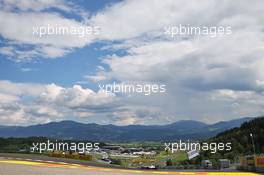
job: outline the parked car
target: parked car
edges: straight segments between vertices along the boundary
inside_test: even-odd
[[[157,166],[153,165],[148,165],[146,166],[142,166],[139,168],[144,169],[157,169]]]

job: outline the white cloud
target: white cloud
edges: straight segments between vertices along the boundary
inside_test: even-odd
[[[135,118],[131,116],[124,116],[121,115],[123,114],[117,114],[123,116],[122,117],[119,117],[121,118],[114,123],[114,124],[118,125],[122,125],[120,126],[125,125],[123,126],[129,125],[133,125],[140,124],[138,120],[138,119]]]
[[[254,92],[250,91],[235,91],[227,89],[221,89],[223,90],[218,90],[216,94],[215,93],[216,97],[228,98],[234,100],[243,100],[241,99],[247,100],[251,99],[254,95],[257,95]],[[214,96],[213,98],[215,98]]]
[[[137,0],[135,1],[125,1],[114,5],[110,7],[99,13],[91,19],[92,23],[96,25],[101,26],[102,30],[101,38],[109,40],[116,40],[133,38],[141,36],[144,34],[149,34],[154,31],[158,30],[162,30],[167,25],[171,25],[171,22],[188,22],[193,16],[198,14],[202,16],[204,16],[202,12],[206,9],[211,6],[209,1],[204,1],[204,3],[199,3],[195,1],[191,1],[187,6],[184,1],[180,1],[166,0],[161,2],[157,0],[150,3],[146,0]]]
[[[23,109],[17,108],[10,108],[1,105],[0,108],[0,121],[2,125],[21,125],[28,124],[30,121],[29,117],[27,115]]]
[[[13,47],[9,47],[11,46],[7,47],[1,47],[0,49],[0,53],[4,55],[11,56],[15,55],[13,53]]]
[[[222,2],[206,0],[202,2],[199,2],[192,0],[187,3],[183,0],[164,0],[161,2],[158,0],[154,0],[150,4],[148,0],[137,0],[131,1],[127,0],[109,7],[95,15],[91,20],[95,25],[101,26],[102,32],[101,38],[109,40],[119,40],[135,38],[140,36],[145,39],[144,36],[148,35],[150,36],[163,35],[164,26],[173,25],[177,25],[181,24],[199,26],[207,25],[206,26],[235,23],[235,27],[241,28],[240,23],[244,28],[250,20],[250,25],[245,27],[250,28],[261,22],[263,11],[263,2],[259,0],[253,5],[247,2],[241,2],[237,0],[231,2],[227,1]],[[259,19],[254,19],[257,15]],[[219,7],[216,10],[215,7]]]
[[[10,40],[15,41],[22,44],[42,44],[45,46],[55,46],[63,48],[82,47],[87,44],[91,41],[92,37],[80,37],[77,35],[51,35],[40,37],[33,33],[33,27],[49,26],[48,25],[55,27],[58,26],[63,26],[69,28],[73,27],[76,28],[85,27],[85,25],[75,20],[65,18],[58,14],[54,13],[47,13],[43,12],[39,13],[27,12],[23,12],[17,13],[1,11],[0,13],[1,25],[2,26],[0,32],[3,37]],[[19,30],[17,30],[17,23],[19,20]]]
[[[166,122],[170,121],[160,114],[160,109],[153,107],[147,107],[132,100],[115,96],[115,94],[111,94],[101,91],[96,92],[90,89],[81,87],[80,85],[75,85],[72,87],[64,87],[53,84],[16,83],[8,81],[0,81],[0,122],[10,125],[30,125],[40,123],[45,123],[50,121],[54,121],[70,119],[88,121],[91,119],[97,119],[97,123],[114,123],[119,125],[132,124],[144,124],[147,119],[155,123],[158,120],[166,123]],[[143,100],[141,103],[144,104]]]
[[[259,93],[252,91],[235,91],[227,89],[223,90],[219,90],[215,91],[214,92],[211,97],[213,101],[224,102],[222,103],[226,104],[226,108],[231,111],[233,115],[240,116],[258,116],[263,115],[264,109],[263,111],[264,103],[264,95],[263,93]]]
[[[153,1],[150,5],[148,1],[141,0],[139,1],[126,1],[107,8],[103,11],[92,17],[91,21],[102,28],[101,39],[110,40],[119,40],[118,44],[108,45],[103,49],[125,50],[128,54],[106,56],[102,63],[109,66],[109,71],[97,71],[108,78],[123,81],[140,81],[165,83],[168,89],[167,94],[148,98],[130,98],[130,103],[137,102],[146,106],[158,106],[163,109],[162,114],[172,116],[176,119],[187,117],[191,119],[204,119],[214,121],[246,116],[259,115],[263,110],[263,104],[261,103],[263,88],[261,83],[264,79],[263,69],[264,61],[263,57],[264,51],[264,35],[262,22],[264,18],[263,1],[259,1],[251,7],[248,2],[232,1],[219,2],[215,1],[192,2],[178,1]],[[164,35],[164,27],[180,24],[194,26],[231,26],[233,34],[213,38],[205,36],[170,39]],[[233,105],[235,99],[243,100],[243,105],[238,105],[236,109],[228,107]],[[214,96],[214,91],[219,91],[221,95],[230,96],[224,100],[219,96]],[[257,95],[258,100],[253,100]],[[127,121],[132,121],[130,117]]]
[[[34,83],[14,83],[10,81],[6,80],[0,80],[0,92],[7,94],[15,95],[20,96],[24,95],[29,96],[35,96],[39,95],[43,90],[44,92],[45,87],[43,85]]]
[[[21,68],[20,71],[23,72],[27,72],[36,71],[36,69],[31,69],[33,68],[24,67],[26,68]]]
[[[84,76],[84,78],[90,80],[94,82],[97,82],[102,81],[107,79],[108,78],[104,75],[102,74],[104,73],[99,73],[96,75],[90,75]]]
[[[111,113],[113,109],[118,107],[116,103],[117,97],[113,94],[108,94],[101,91],[95,92],[90,89],[84,88],[79,85],[75,85],[72,87],[67,88],[59,86],[55,84],[44,84],[22,83],[15,83],[8,81],[0,81],[0,122],[7,124],[21,124],[25,125],[66,119],[76,117],[76,120],[100,113]]]
[[[49,102],[53,102],[66,106],[70,108],[86,108],[109,104],[115,100],[115,95],[113,94],[108,93],[100,91],[97,92],[97,93],[92,90],[83,88],[79,85],[75,85],[71,88],[64,88],[53,84],[46,86],[46,90],[42,93],[41,94],[40,99]]]
[[[8,94],[0,93],[0,103],[12,103],[18,101],[19,99],[17,96]]]
[[[8,56],[16,61],[30,60],[30,59],[38,57],[50,58],[54,58],[63,56],[76,48],[81,48],[91,43],[95,37],[93,34],[82,37],[72,34],[59,34],[47,35],[40,37],[34,31],[37,27],[39,28],[45,26],[71,28],[76,28],[76,29],[88,27],[94,27],[92,26],[88,26],[86,17],[84,20],[85,12],[76,6],[59,0],[58,1],[54,0],[42,1],[44,0],[32,1],[34,0],[26,1],[7,0],[2,2],[2,8],[0,12],[0,24],[1,22],[0,34],[6,41],[6,46],[1,48],[0,53]],[[80,22],[72,18],[68,18],[57,12],[41,11],[52,7],[59,8],[60,10],[80,16],[81,20]],[[18,47],[22,45],[24,47]]]
[[[97,73],[84,77],[95,82],[108,79],[113,79],[123,81],[135,81],[165,83],[168,89],[167,94],[159,94],[146,98],[136,96],[128,97],[121,97],[116,101],[117,97],[81,87],[77,85],[66,88],[54,84],[48,85],[16,84],[6,81],[0,81],[0,92],[10,95],[25,95],[34,96],[37,102],[44,105],[53,105],[58,112],[69,113],[73,112],[81,117],[90,117],[97,113],[109,114],[116,124],[132,124],[148,122],[151,117],[156,121],[162,122],[160,118],[152,115],[159,113],[166,122],[185,118],[212,121],[221,120],[244,116],[261,114],[263,110],[263,90],[264,75],[263,71],[264,37],[263,27],[264,13],[264,1],[259,0],[254,3],[236,0],[219,2],[207,0],[200,2],[193,0],[187,3],[182,0],[169,0],[159,1],[135,0],[133,1],[123,1],[108,7],[87,19],[82,21],[66,18],[61,14],[40,11],[53,5],[40,4],[33,13],[28,11],[32,4],[16,4],[21,11],[15,12],[8,7],[0,12],[1,36],[7,40],[7,45],[0,49],[0,53],[21,60],[38,56],[49,57],[59,57],[93,42],[99,40],[106,41],[106,45],[101,49],[108,49],[112,51],[124,51],[128,54],[115,54],[106,56],[101,62],[110,68],[108,69],[99,68]],[[59,24],[69,26],[83,26],[89,24],[100,26],[101,32],[100,36],[82,39],[76,36],[51,36],[40,38],[32,37],[32,25],[42,25],[45,24]],[[232,26],[232,35],[213,38],[205,36],[170,39],[164,35],[164,26],[187,24],[191,26]],[[140,113],[135,104],[148,108],[155,107],[162,110],[158,111],[152,111]],[[35,47],[24,50],[15,47],[20,44],[29,45]],[[119,106],[120,102],[132,108],[122,110]],[[68,11],[56,3],[52,6]],[[17,29],[17,21],[20,21],[19,31]],[[114,44],[110,41],[118,41],[118,44]],[[33,90],[28,87],[34,86]],[[12,2],[10,6],[15,6]]]
[[[256,85],[261,88],[264,89],[264,81],[262,80],[256,80]]]
[[[9,9],[18,8],[21,10],[26,11],[28,10],[39,11],[53,7],[56,8],[66,11],[70,11],[70,6],[66,5],[62,0],[29,0],[25,1],[15,0],[4,0],[2,1],[4,9]]]

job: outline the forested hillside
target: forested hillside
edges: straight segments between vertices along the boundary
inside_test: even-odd
[[[232,147],[231,151],[218,151],[217,153],[213,154],[209,153],[209,151],[202,152],[201,155],[197,159],[201,160],[202,159],[206,159],[210,158],[211,159],[216,160],[220,158],[227,158],[231,160],[235,160],[237,158],[242,155],[251,155],[254,153],[253,148],[252,139],[250,135],[250,133],[252,133],[255,146],[256,154],[263,154],[264,152],[264,117],[259,117],[252,120],[244,123],[239,127],[235,128],[225,131],[210,139],[205,142],[215,142],[219,143],[221,142],[225,143],[230,142],[232,143]]]

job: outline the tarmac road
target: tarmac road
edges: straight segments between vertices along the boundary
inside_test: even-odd
[[[189,175],[201,174],[204,175],[237,175],[257,175],[254,173],[232,172],[178,172],[168,171],[170,172],[163,171],[159,171],[151,170],[147,171],[141,170],[117,169],[114,168],[96,167],[84,165],[67,163],[63,162],[46,161],[38,160],[24,160],[20,158],[14,159],[16,158],[6,158],[2,157],[4,158],[0,158],[0,175],[149,175],[160,174]]]
[[[117,169],[108,168],[96,167],[91,167],[83,165],[71,164],[51,163],[35,162],[19,160],[4,159],[0,159],[0,175],[137,175],[141,174],[144,175],[152,175],[157,173],[158,172],[148,171],[133,170]]]
[[[129,174],[133,175],[139,173],[121,172],[116,172],[106,171],[94,169],[84,168],[65,167],[39,166],[26,165],[16,164],[0,163],[0,175],[124,175]],[[146,174],[148,173],[143,173]]]

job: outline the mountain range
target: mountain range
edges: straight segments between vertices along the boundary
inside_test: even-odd
[[[239,119],[219,122],[214,124],[207,124],[202,122],[191,120],[184,120],[178,121],[174,123],[165,125],[130,125],[126,126],[106,125],[101,125],[92,123],[90,124],[79,123],[74,121],[70,121],[52,122],[46,124],[42,124],[23,127],[24,126],[0,126],[0,137],[22,137],[41,136],[56,139],[68,139],[81,140],[118,142],[137,141],[173,141],[181,139],[184,140],[199,140],[204,139],[215,136],[219,133],[232,128],[239,127],[243,123],[248,121],[253,118],[241,118]]]

